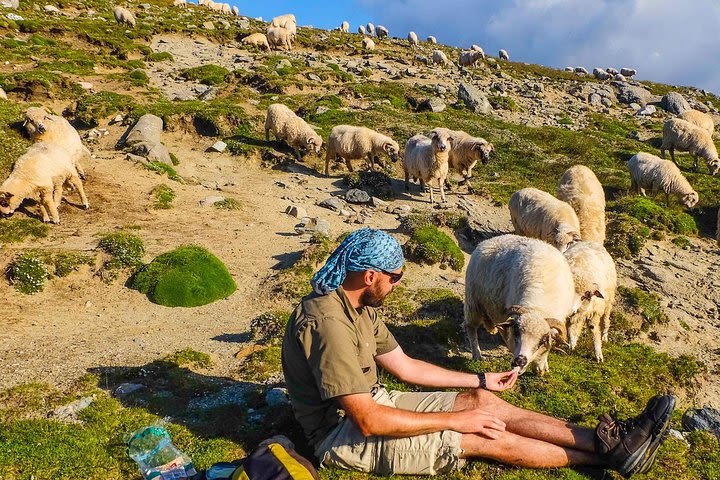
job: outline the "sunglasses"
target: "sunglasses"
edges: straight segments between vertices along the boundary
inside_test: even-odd
[[[379,270],[383,273],[389,276],[390,278],[390,282],[391,284],[395,284],[399,283],[402,278],[404,274],[404,271],[398,272],[400,273],[395,273],[389,272],[385,270]]]

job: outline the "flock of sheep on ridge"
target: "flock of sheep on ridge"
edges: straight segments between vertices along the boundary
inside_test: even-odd
[[[513,354],[512,365],[523,372],[533,363],[540,374],[549,371],[547,356],[553,346],[566,342],[573,350],[585,325],[590,327],[597,361],[603,361],[602,342],[607,340],[617,284],[616,264],[603,246],[605,238],[605,195],[601,184],[590,168],[576,164],[560,177],[556,196],[534,188],[525,188],[513,194],[508,205],[515,234],[501,235],[480,243],[473,253],[467,269],[463,324],[475,359],[480,357],[477,329],[481,326],[491,333],[499,333]],[[326,143],[325,174],[329,176],[330,162],[344,160],[349,171],[353,171],[352,161],[366,160],[370,169],[385,156],[395,163],[402,156],[406,192],[410,190],[410,178],[420,183],[422,193],[428,185],[431,205],[435,204],[434,187],[444,204],[450,167],[461,174],[466,185],[478,160],[486,165],[494,150],[493,144],[482,138],[444,128],[435,128],[426,135],[415,135],[406,142],[403,156],[397,140],[364,126],[338,125],[333,128]],[[81,163],[90,153],[69,121],[34,106],[25,112],[25,129],[34,142],[16,162],[8,178],[0,186],[0,215],[9,216],[27,199],[36,199],[44,222],[60,223],[58,211],[65,183],[79,194],[83,208],[90,208],[82,183],[84,175]],[[673,162],[640,151],[627,162],[633,190],[645,196],[646,191],[665,193],[667,203],[674,195],[688,208],[694,207],[700,198],[675,163],[674,150],[687,151],[695,158],[695,170],[701,156],[713,176],[720,167],[720,160],[711,136],[715,128],[711,116],[692,110],[664,122],[661,155],[669,149]],[[292,148],[299,161],[305,151],[320,153],[324,140],[308,123],[283,104],[275,103],[268,107],[265,125],[266,141],[271,133]],[[294,14],[273,18],[266,36],[258,33],[245,38],[265,39],[263,45],[291,44],[297,28]],[[116,21],[134,26],[134,15],[122,7],[114,8]],[[359,32],[387,36],[387,29],[369,24]],[[228,5],[201,0],[200,5],[233,13]],[[462,63],[485,53],[477,46],[467,58]],[[417,36],[411,32],[409,43],[417,44]],[[345,21],[340,29],[348,32],[349,26]],[[183,5],[185,0],[176,0],[175,5]]]

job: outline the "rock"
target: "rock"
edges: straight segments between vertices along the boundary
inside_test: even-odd
[[[575,67],[574,70],[575,73],[586,75],[588,74],[588,70],[586,68],[582,67]]]
[[[626,81],[626,77],[618,73],[619,74],[615,74],[613,78],[615,81],[624,82]]]
[[[237,26],[241,29],[249,29],[250,27],[250,23],[248,19],[244,17],[239,17],[236,21]]]
[[[345,207],[345,206],[342,200],[336,197],[331,197],[327,199],[322,201],[318,205],[321,207],[329,209],[338,212]]]
[[[231,24],[226,20],[225,19],[221,19],[217,22],[220,23],[224,30],[225,29],[229,29],[231,28]]]
[[[290,404],[288,392],[286,388],[280,388],[276,387],[271,389],[267,391],[265,397],[265,401],[269,407],[275,407]]]
[[[114,390],[113,394],[116,396],[122,396],[127,395],[142,389],[145,388],[145,385],[136,383],[123,383]]]
[[[644,116],[655,114],[657,110],[655,106],[653,105],[645,105],[647,106],[643,107],[636,112],[637,115]]]
[[[137,163],[144,163],[142,164],[148,163],[148,161],[144,156],[136,155],[131,153],[127,153],[125,158],[127,159],[125,160],[133,161]]]
[[[147,3],[142,3],[144,4],[139,4],[138,7],[142,9],[149,10],[151,7],[151,5]]]
[[[221,153],[225,151],[227,147],[226,143],[222,141],[217,141],[211,146],[209,148],[210,151]]]
[[[246,396],[257,387],[254,384],[247,382],[234,382],[233,384],[221,389],[219,392],[211,395],[194,398],[187,403],[187,410],[194,411],[210,410],[229,405],[244,405]]]
[[[213,206],[215,203],[220,202],[225,200],[226,198],[222,196],[212,195],[210,195],[200,200],[199,204],[206,207],[209,206]]]
[[[678,115],[690,109],[690,105],[688,103],[682,95],[676,92],[669,92],[663,96],[660,103],[660,107],[671,113]]]
[[[607,107],[611,107],[613,104],[612,100],[610,98],[606,97],[602,97],[601,102],[603,106]]]
[[[0,88],[0,99],[7,100],[8,98],[6,92],[5,93],[4,89]]]
[[[611,79],[613,77],[609,73],[604,70],[600,68],[594,68],[593,70],[593,74],[595,78],[602,81]]]
[[[124,144],[126,146],[132,146],[141,143],[149,143],[151,144],[160,143],[163,126],[163,122],[161,118],[151,114],[146,114],[142,116],[130,130],[125,139]]]
[[[473,85],[464,82],[460,84],[458,94],[458,99],[463,102],[465,106],[476,113],[486,114],[492,111],[492,108],[487,98],[478,88]]]
[[[275,70],[279,70],[279,69],[292,66],[292,63],[287,59],[281,59],[277,64],[275,67]]]
[[[56,7],[52,5],[45,5],[43,8],[45,12],[55,14],[59,14],[60,12],[60,10]]]
[[[674,438],[683,442],[687,443],[683,435],[680,431],[673,429],[668,429],[667,432],[668,437]]]
[[[316,110],[316,115],[321,115],[329,111],[331,109],[325,106],[318,106]]]
[[[441,98],[437,97],[433,97],[420,103],[417,108],[418,111],[429,111],[439,113],[446,109],[446,105]]]
[[[13,13],[10,13],[5,16],[10,20],[17,21],[21,21],[25,19],[21,16]],[[12,8],[18,8],[16,7],[9,7]]]
[[[119,114],[115,116],[109,123],[110,124],[122,123],[124,119],[123,115]]]
[[[93,84],[89,82],[80,81],[78,84],[82,89],[87,90],[92,90],[93,88]]]
[[[295,205],[289,205],[285,211],[285,213],[296,218],[300,218],[307,217],[308,215],[306,209],[301,206]]]
[[[371,204],[373,207],[380,208],[386,208],[388,205],[388,203],[377,197],[372,196],[374,197],[371,197]]]
[[[705,104],[695,101],[691,103],[691,108],[700,111],[704,113],[707,113],[711,110]]]
[[[208,86],[198,95],[198,99],[204,101],[212,100],[216,96],[217,92],[217,87]]]
[[[48,414],[48,418],[52,418],[61,421],[73,423],[78,423],[80,419],[76,418],[78,414],[85,409],[90,406],[95,399],[95,394],[75,401],[67,405],[59,407]]]
[[[627,68],[621,68],[620,70],[620,74],[626,77],[633,77],[637,73],[635,69]]]
[[[392,212],[393,214],[398,215],[406,215],[412,212],[412,208],[408,205],[401,205],[396,207],[395,207]]]
[[[357,189],[351,189],[346,192],[345,197],[346,201],[350,203],[357,204],[364,204],[369,203],[371,199],[369,194],[363,190]]]
[[[311,73],[307,75],[307,77],[308,79],[317,83],[321,83],[322,81],[322,79],[317,75],[313,73]]]
[[[215,27],[213,22],[209,21],[202,23],[202,27],[206,30],[211,31],[215,30]]]
[[[19,8],[19,0],[0,0],[0,6],[6,8],[10,8],[15,9]]]
[[[588,98],[588,102],[590,105],[597,106],[602,106],[602,97],[597,93],[591,93]]]
[[[298,235],[318,233],[329,237],[330,225],[326,220],[316,217],[303,217],[300,222],[294,228]]]
[[[574,72],[574,67],[568,66],[564,68],[564,71],[569,72]]]
[[[720,411],[709,407],[705,407],[701,409],[688,409],[682,417],[682,425],[685,430],[690,431],[695,431],[699,430],[710,431],[720,438]]]
[[[644,88],[624,83],[617,83],[618,92],[617,95],[618,101],[625,104],[637,103],[643,106],[647,104],[656,101],[656,97]]]

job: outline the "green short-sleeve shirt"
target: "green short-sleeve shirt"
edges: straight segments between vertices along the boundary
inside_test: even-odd
[[[303,298],[291,316],[287,326],[282,345],[282,367],[295,416],[311,444],[317,444],[336,426],[342,415],[335,397],[358,393],[370,393],[372,388],[378,383],[377,370],[374,357],[394,350],[398,344],[383,322],[378,318],[376,310],[370,307],[355,309],[341,288],[326,295],[311,294]]]

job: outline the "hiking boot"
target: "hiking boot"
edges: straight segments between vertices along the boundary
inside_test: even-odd
[[[641,469],[648,469],[654,458],[654,454],[660,443],[662,435],[667,427],[675,402],[672,396],[657,396],[652,398],[648,403],[644,411],[639,415],[624,421],[616,420],[606,414],[599,417],[600,422],[597,427],[595,439],[597,452],[605,458],[609,467],[617,471],[627,479]]]
[[[642,474],[648,472],[654,463],[658,448],[665,439],[667,430],[670,422],[670,417],[675,405],[675,400],[673,396],[666,396],[669,398],[670,402],[669,410],[666,416],[666,420],[653,432],[653,437],[646,453],[646,460],[639,467],[636,473]]]

